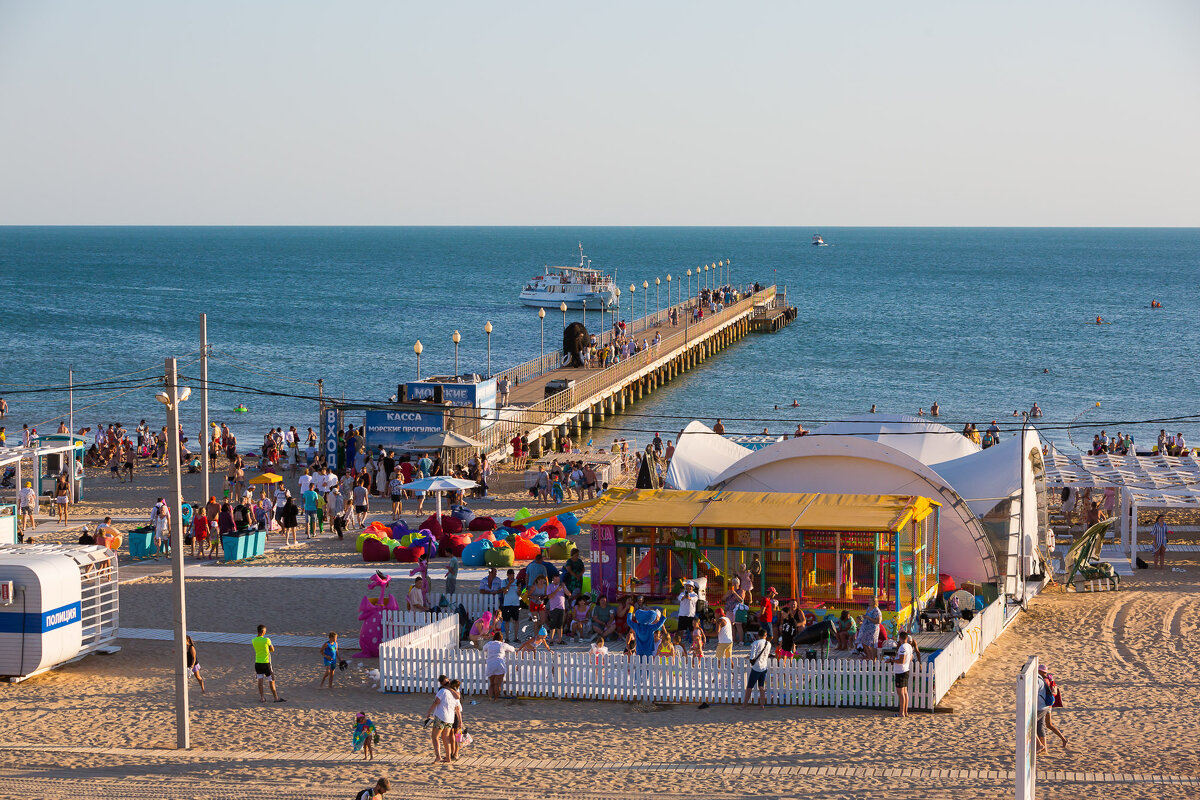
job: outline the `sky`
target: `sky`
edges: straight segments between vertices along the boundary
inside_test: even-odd
[[[1200,217],[1200,4],[1190,0],[1014,2],[534,2],[69,2],[0,0],[0,224],[467,225],[667,225],[1198,226]]]

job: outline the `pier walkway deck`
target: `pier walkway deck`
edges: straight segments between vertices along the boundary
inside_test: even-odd
[[[656,333],[662,334],[660,343],[606,368],[556,368],[561,356],[556,352],[499,374],[514,382],[499,420],[478,435],[492,461],[510,454],[510,439],[523,434],[528,439],[533,457],[554,448],[558,439],[570,435],[578,441],[582,431],[623,410],[628,405],[756,329],[754,318],[795,318],[782,304],[783,297],[773,285],[749,295],[696,322],[691,321],[693,302],[675,306],[680,312],[677,327],[669,323],[669,308],[635,321],[628,335],[652,341]],[[547,396],[546,387],[552,381],[573,381],[567,388]]]

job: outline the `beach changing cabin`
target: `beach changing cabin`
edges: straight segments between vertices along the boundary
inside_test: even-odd
[[[744,569],[752,572],[755,555],[761,567],[752,587],[754,598],[761,598],[768,587],[775,587],[783,598],[796,598],[801,608],[828,611],[850,610],[856,617],[877,601],[885,619],[902,626],[939,590],[938,503],[920,496],[754,492],[611,489],[579,519],[591,527],[592,585],[613,599],[622,594],[644,595],[649,599],[671,601],[685,579],[702,577],[708,604],[719,604],[733,577]]]

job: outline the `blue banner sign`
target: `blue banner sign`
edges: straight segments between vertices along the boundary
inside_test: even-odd
[[[323,451],[328,465],[331,470],[337,470],[339,466],[338,461],[339,450],[338,441],[338,436],[341,425],[340,410],[335,408],[325,408],[321,422],[322,431]]]
[[[440,410],[434,412],[370,410],[365,413],[365,435],[367,448],[373,451],[381,446],[388,450],[401,448],[415,440],[443,430],[443,414]]]
[[[497,379],[490,379],[475,383],[445,383],[429,381],[411,382],[407,383],[407,396],[410,401],[428,401],[434,399],[435,387],[441,387],[442,399],[444,403],[458,407],[474,408],[480,410],[480,427],[485,428],[497,420]]]

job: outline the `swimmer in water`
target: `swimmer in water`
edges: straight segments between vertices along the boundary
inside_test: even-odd
[[[1096,320],[1096,324],[1099,325],[1103,324],[1103,322],[1102,317],[1098,316],[1097,316]]]
[[[798,408],[799,404],[797,400],[793,400],[792,407],[794,408]]]

